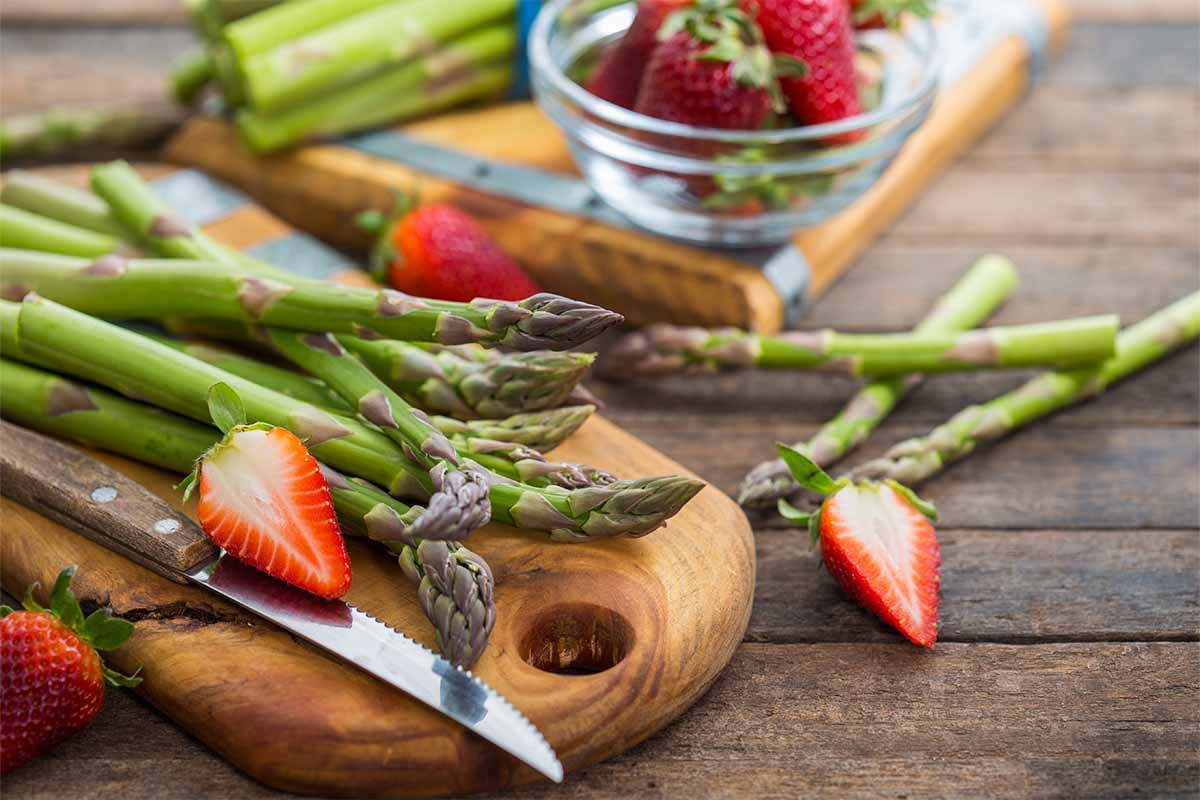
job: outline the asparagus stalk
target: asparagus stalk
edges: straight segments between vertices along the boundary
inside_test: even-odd
[[[248,55],[239,51],[239,63],[246,85],[250,105],[261,112],[274,112],[300,103],[388,67],[401,64],[430,52],[456,37],[492,22],[514,18],[516,0],[476,0],[448,3],[443,0],[407,0],[399,3],[389,3],[352,15],[269,49]],[[291,11],[291,6],[282,6],[265,13]]]
[[[995,440],[1067,406],[1095,397],[1114,383],[1138,371],[1200,336],[1200,291],[1187,296],[1121,332],[1114,356],[1093,367],[1042,373],[1015,390],[980,405],[970,406],[925,436],[910,439],[893,446],[883,457],[868,462],[851,471],[852,479],[893,480],[912,486],[931,477],[953,462],[971,453],[981,444]]]
[[[334,24],[346,18],[394,1],[390,0],[298,0],[288,3],[277,4],[271,8],[247,15],[244,19],[232,20],[222,30],[224,38],[239,58],[245,58],[255,53],[262,52],[303,36],[308,33]]]
[[[211,422],[206,400],[210,386],[225,381],[240,395],[249,418],[288,429],[305,441],[316,457],[341,470],[366,478],[399,496],[424,497],[433,486],[424,470],[408,461],[395,445],[382,434],[350,418],[336,415],[241,379],[131,331],[104,322],[31,294],[21,304],[0,300],[0,340],[5,356],[85,379],[202,422]],[[436,539],[437,531],[423,531],[422,536]]]
[[[827,469],[860,444],[891,412],[900,400],[921,382],[923,376],[914,374],[883,379],[870,383],[854,395],[838,415],[822,427],[809,441],[791,445],[819,466]],[[981,323],[1004,301],[1017,285],[1017,271],[1010,260],[1001,256],[989,255],[979,260],[955,286],[941,298],[922,322],[913,330],[917,333],[942,333],[967,330]],[[782,458],[760,463],[745,476],[738,492],[738,502],[747,507],[774,506],[778,500],[792,495],[800,489]]]
[[[453,444],[432,423],[424,413],[414,409],[381,381],[365,366],[339,344],[332,335],[278,330],[271,330],[268,335],[275,348],[294,363],[322,380],[364,418],[375,425],[402,448],[410,460],[429,472],[429,481],[435,488],[427,506],[441,518],[454,518],[462,535],[448,538],[464,538],[467,533],[485,524],[490,517],[489,482],[486,472],[470,462],[462,462]]]
[[[7,117],[0,122],[0,160],[9,163],[19,160],[38,158],[57,158],[75,152],[86,151],[93,155],[99,149],[127,149],[141,147],[159,141],[183,121],[183,109],[165,104],[124,105],[94,108],[59,108],[48,111]]]
[[[324,466],[324,472],[339,519],[348,531],[378,541],[395,554],[404,573],[417,587],[418,599],[426,616],[433,622],[439,648],[452,662],[464,667],[470,667],[483,652],[496,618],[493,574],[485,560],[456,541],[423,540],[412,536],[411,531],[420,511],[417,507],[410,508],[361,479],[347,478]]]
[[[617,478],[605,470],[564,462],[551,462],[529,442],[559,444],[592,412],[589,406],[582,415],[572,408],[564,415],[541,413],[508,418],[497,423],[478,421],[463,422],[445,417],[430,417],[417,411],[419,429],[427,423],[448,440],[457,458],[470,460],[504,477],[538,486],[558,486],[573,488],[613,483]],[[363,413],[370,421],[374,421],[353,398],[384,392],[392,404],[405,402],[344,349],[338,355],[336,338],[277,330],[270,335],[274,347],[304,369],[329,381],[332,374],[341,377],[341,395],[322,381],[243,356],[202,345],[188,344],[166,338],[152,338],[226,371],[293,398],[342,414]],[[379,426],[387,433],[391,432],[403,446],[413,447],[412,440],[385,424]]]
[[[416,60],[281,110],[266,111],[255,108],[243,108],[235,118],[243,138],[252,150],[260,153],[273,151],[302,141],[327,137],[424,115],[438,110],[500,93],[512,83],[512,55],[516,49],[516,32],[511,21],[469,33]]]
[[[1098,362],[1112,355],[1119,322],[1117,315],[1104,315],[1039,324],[989,328],[964,332],[905,334],[848,334],[830,330],[784,333],[773,337],[731,329],[717,330],[655,325],[627,336],[607,355],[603,373],[612,378],[642,375],[654,376],[686,371],[710,371],[753,367],[769,369],[816,369],[858,376],[891,376],[912,373],[1040,366],[1068,367]]]
[[[0,300],[0,344],[7,356],[87,379],[203,422],[210,422],[206,400],[208,389],[217,382],[226,382],[241,396],[249,418],[290,429],[307,442],[314,455],[334,467],[385,487],[394,496],[426,497],[432,487],[428,473],[408,459],[386,436],[353,420],[339,416],[246,381],[139,335],[32,295],[19,304]],[[490,495],[494,518],[520,528],[547,531],[555,541],[583,541],[591,538],[644,535],[662,526],[705,485],[684,475],[630,480],[573,490],[555,486],[535,487],[493,474]],[[410,531],[424,538],[439,538],[436,530]]]
[[[92,193],[22,170],[11,170],[4,175],[3,185],[0,189],[0,202],[48,218],[99,233],[115,237],[125,237],[125,232],[104,201]],[[32,249],[47,250],[47,246],[43,245]]]
[[[211,53],[206,49],[197,49],[184,54],[171,68],[170,77],[171,94],[176,101],[184,105],[191,105],[215,77],[215,66]]]
[[[404,574],[417,585],[422,608],[435,626],[440,648],[455,663],[469,667],[482,651],[495,619],[492,572],[482,558],[456,543],[416,539],[406,532],[418,521],[425,509],[407,506],[360,479],[348,479],[324,466],[333,502],[345,531],[378,540],[397,556]],[[24,426],[184,474],[222,437],[215,428],[15,362],[0,358],[0,410],[4,417]]]
[[[485,439],[524,445],[540,451],[553,449],[564,441],[596,410],[593,405],[562,407],[518,414],[495,420],[462,420],[440,415],[430,415],[432,423],[456,444],[467,438]],[[227,372],[304,402],[343,414],[354,413],[353,409],[335,392],[318,379],[217,347],[147,334],[151,338]]]
[[[565,403],[595,359],[588,353],[539,351],[513,354],[479,349],[483,356],[476,354],[477,348],[426,348],[410,343],[391,340],[368,340],[340,335],[339,341],[393,388],[412,403],[428,410],[447,413],[460,418],[499,418],[518,413],[555,407]]]
[[[477,299],[469,303],[429,301],[393,291],[342,287],[295,277],[286,282],[215,263],[188,261],[127,260],[111,256],[95,261],[0,247],[0,282],[7,298],[30,290],[88,314],[117,318],[202,317],[254,323],[300,330],[456,344],[474,342],[523,350],[571,348],[623,320],[619,315],[592,305],[544,293],[516,302]]]
[[[128,252],[125,243],[113,236],[88,230],[65,223],[5,204],[0,204],[0,241],[6,247],[39,250],[51,245],[54,252],[66,255],[91,258],[117,253]]]

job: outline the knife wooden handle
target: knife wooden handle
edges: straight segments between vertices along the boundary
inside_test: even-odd
[[[0,493],[174,581],[184,583],[183,572],[216,555],[218,550],[192,520],[174,509],[149,490],[109,466],[67,445],[7,422],[0,422]]]

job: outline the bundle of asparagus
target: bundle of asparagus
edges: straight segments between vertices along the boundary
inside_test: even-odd
[[[567,438],[595,409],[590,405],[562,406],[574,396],[591,355],[537,350],[573,346],[620,321],[618,314],[548,294],[517,303],[486,301],[454,303],[304,280],[226,247],[179,220],[126,164],[97,168],[92,183],[99,196],[18,174],[5,182],[0,210],[0,232],[17,247],[0,249],[0,330],[4,377],[3,414],[23,424],[183,472],[219,438],[210,399],[215,386],[234,393],[248,421],[286,429],[302,439],[324,466],[332,501],[346,528],[381,542],[398,556],[448,655],[463,664],[478,658],[495,617],[490,571],[481,559],[457,543],[490,518],[561,541],[644,535],[660,527],[703,487],[684,476],[623,480],[601,469],[552,461],[542,454]],[[161,321],[164,316],[193,320],[292,361],[298,372],[241,353],[111,324],[94,316]],[[126,396],[127,400],[58,376],[76,377]],[[139,248],[168,258],[153,261],[132,257]],[[502,344],[525,352],[500,354],[483,348]]]
[[[193,100],[205,84],[215,79],[249,147],[265,153],[311,138],[337,134],[409,118],[503,93],[512,81],[513,60],[517,49],[516,0],[462,0],[453,3],[425,0],[189,0],[192,17],[206,48],[179,61],[172,78],[175,96],[185,102]]]

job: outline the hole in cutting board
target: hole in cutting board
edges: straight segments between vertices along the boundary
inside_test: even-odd
[[[599,673],[614,667],[623,660],[633,646],[634,634],[631,624],[619,612],[589,603],[570,603],[551,606],[540,613],[522,639],[520,652],[525,661],[540,670],[562,675],[587,675]]]

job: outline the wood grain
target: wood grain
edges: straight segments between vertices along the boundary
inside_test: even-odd
[[[663,735],[616,758],[585,769],[559,787],[532,787],[519,796],[539,800],[621,798],[757,798],[785,800],[799,796],[962,798],[1191,796],[1200,774],[1194,754],[1200,743],[1196,704],[1183,701],[1200,693],[1194,643],[1070,643],[1026,646],[944,644],[926,654],[901,645],[843,644],[743,645],[707,697]],[[6,791],[26,798],[56,798],[55,787],[76,785],[78,798],[106,798],[140,790],[152,774],[157,798],[186,798],[201,795],[231,799],[277,797],[209,757],[182,733],[126,697],[113,697],[94,725],[60,747],[56,756],[6,778]],[[69,772],[86,768],[87,782]]]
[[[13,594],[37,579],[46,587],[65,562],[83,566],[74,588],[84,602],[111,604],[115,612],[138,621],[134,639],[111,659],[123,669],[144,668],[141,694],[223,756],[268,785],[304,792],[423,796],[494,789],[538,779],[530,770],[436,712],[197,589],[174,584],[14,503],[4,503],[1,576],[4,589]],[[554,546],[538,537],[496,524],[474,534],[470,545],[493,566],[499,617],[487,651],[473,670],[513,702],[540,728],[570,771],[639,743],[679,715],[706,690],[733,653],[748,623],[754,582],[754,550],[745,517],[729,499],[710,489],[696,498],[663,532],[640,539]],[[432,647],[432,632],[392,558],[365,542],[353,541],[355,579],[347,600]],[[670,474],[681,469],[602,419],[591,420],[559,450],[564,458],[630,475]],[[105,460],[176,505],[175,477],[107,455]],[[552,652],[563,669],[585,670],[589,675],[561,673],[539,655]],[[602,662],[592,663],[578,653],[591,648]]]

